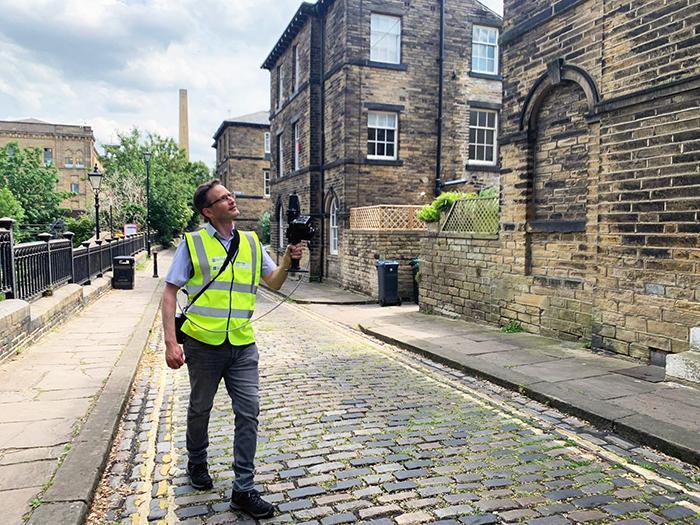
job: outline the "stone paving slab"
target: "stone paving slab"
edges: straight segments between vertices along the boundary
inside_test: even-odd
[[[700,433],[700,389],[671,382],[652,382],[617,373],[640,366],[638,362],[608,354],[599,354],[529,334],[502,334],[496,329],[487,329],[474,323],[451,320],[412,312],[400,315],[386,316],[376,323],[368,315],[358,322],[362,331],[382,340],[439,360],[451,366],[488,379],[508,388],[521,391],[540,401],[550,402],[559,409],[587,419],[604,428],[616,428],[629,436],[696,464],[700,464],[700,447],[695,444]],[[433,333],[433,325],[444,335],[449,327],[455,327],[455,333],[470,339],[470,327],[483,338],[486,334],[490,339],[479,344],[499,344],[499,340],[518,347],[509,351],[473,356],[472,351],[461,345],[458,337],[443,337],[438,344],[424,344],[422,339],[414,335],[422,330],[427,334]],[[411,337],[405,337],[406,325],[411,325]],[[628,419],[635,414],[640,416],[635,419]]]
[[[692,495],[700,491],[700,470],[606,432],[531,399],[394,346],[382,345],[329,321],[319,320],[299,306],[284,305],[255,326],[261,358],[261,410],[256,482],[264,497],[278,506],[278,516],[262,523],[332,524],[341,523],[410,524],[573,523],[585,520],[602,525],[627,520],[654,523],[698,524],[700,507]],[[191,524],[254,523],[249,518],[228,508],[232,480],[232,449],[235,434],[229,398],[221,385],[211,415],[209,461],[215,488],[199,492],[190,486],[186,475],[185,424],[189,386],[186,369],[173,371],[165,367],[157,324],[154,345],[145,355],[115,441],[110,460],[86,523],[163,524],[178,521]],[[261,297],[259,311],[273,306]]]
[[[12,497],[13,517],[3,517],[2,523],[21,523],[31,512],[30,501],[35,501],[30,523],[81,523],[103,466],[122,406],[129,393],[131,378],[124,379],[124,372],[129,366],[119,364],[128,359],[132,377],[160,301],[159,280],[151,278],[151,268],[137,272],[135,290],[110,290],[0,366],[0,502]],[[164,252],[160,257],[167,266],[170,257]]]

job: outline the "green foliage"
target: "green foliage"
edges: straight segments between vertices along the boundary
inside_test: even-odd
[[[18,200],[14,196],[8,187],[2,187],[0,190],[0,217],[9,217],[16,220],[15,227],[24,220],[24,210]]]
[[[499,195],[498,188],[494,187],[483,188],[479,193],[479,197],[495,197]]]
[[[435,198],[431,205],[437,210],[442,213],[449,211],[455,201],[458,200],[468,198],[472,198],[477,196],[477,194],[473,192],[466,193],[464,192],[442,192],[439,196]]]
[[[507,333],[519,333],[525,331],[519,321],[511,320],[505,325],[501,329],[502,332]]]
[[[440,211],[436,210],[431,204],[423,206],[416,214],[416,217],[420,220],[427,223],[436,222],[440,219]]]
[[[260,228],[261,234],[261,242],[264,244],[270,244],[270,224],[271,216],[269,211],[265,211],[259,219],[258,224]]]
[[[17,143],[11,142],[0,148],[0,188],[8,190],[14,199],[9,198],[7,191],[3,191],[0,195],[0,207],[10,211],[9,215],[17,219],[20,232],[25,224],[44,225],[49,224],[63,215],[60,204],[69,194],[55,191],[59,176],[58,169],[54,165],[44,166],[41,149],[35,148],[20,148]],[[18,235],[18,241],[22,242],[22,236]],[[16,215],[22,215],[20,220]]]
[[[197,185],[210,178],[210,171],[203,162],[189,163],[184,152],[171,138],[164,138],[154,134],[147,134],[144,138],[138,129],[133,129],[128,133],[118,135],[119,143],[115,145],[105,146],[105,155],[102,160],[105,168],[105,180],[102,187],[112,194],[115,224],[136,223],[140,225],[140,230],[145,231],[147,197],[146,192],[146,166],[143,154],[148,149],[152,155],[150,162],[150,228],[156,231],[162,243],[169,244],[177,234],[200,222],[191,205],[192,196]]]
[[[83,215],[78,218],[68,217],[64,220],[66,231],[74,232],[73,245],[77,247],[83,242],[91,238],[94,232],[95,226],[94,220],[87,215]]]

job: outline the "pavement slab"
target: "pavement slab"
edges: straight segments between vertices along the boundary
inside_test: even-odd
[[[278,506],[278,514],[270,523],[499,523],[507,522],[558,523],[606,523],[635,518],[640,510],[652,508],[651,499],[660,497],[690,505],[692,488],[684,482],[671,486],[667,479],[641,467],[634,471],[616,451],[628,442],[529,398],[439,363],[459,356],[460,347],[437,346],[419,355],[360,335],[343,325],[313,315],[306,306],[284,305],[255,325],[261,358],[261,404],[256,483],[263,496]],[[159,325],[155,325],[154,342],[144,358],[116,438],[110,460],[86,523],[92,525],[106,520],[136,525],[173,516],[194,523],[251,523],[248,518],[227,508],[233,477],[231,469],[234,425],[227,393],[221,384],[211,416],[209,463],[215,486],[211,491],[194,491],[186,475],[185,426],[189,389],[186,367],[173,372],[164,365]],[[580,396],[591,407],[600,402],[562,386],[519,374],[533,382],[524,389],[540,389],[555,397]],[[503,367],[488,360],[507,351],[476,356],[461,354],[472,366],[495,371]],[[699,469],[660,455],[690,481]],[[632,411],[607,403],[614,418],[625,419]],[[264,294],[259,299],[257,316],[273,306]],[[694,517],[679,515],[676,524],[692,524]],[[582,507],[575,502],[600,496]],[[341,316],[324,306],[329,318]],[[436,359],[432,351],[451,352]]]

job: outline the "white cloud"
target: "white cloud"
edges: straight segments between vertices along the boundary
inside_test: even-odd
[[[213,164],[212,136],[224,118],[269,109],[269,73],[259,68],[300,5],[300,0],[22,0],[0,0],[0,62],[3,66],[0,76],[0,119],[38,118],[50,122],[92,125],[99,144],[116,141],[116,133],[135,127],[178,139],[178,88],[187,88],[189,97],[190,147],[192,159]],[[485,4],[501,12],[501,0],[486,0]]]

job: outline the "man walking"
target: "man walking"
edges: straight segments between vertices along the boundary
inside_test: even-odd
[[[256,518],[270,518],[274,513],[274,506],[262,499],[254,487],[254,459],[256,450],[259,407],[258,351],[250,321],[255,308],[257,286],[261,277],[271,289],[279,289],[284,282],[292,260],[301,258],[302,245],[288,245],[281,265],[277,267],[261,245],[255,232],[237,232],[233,223],[240,213],[234,197],[217,178],[198,187],[194,193],[193,204],[207,222],[206,227],[196,232],[184,234],[186,241],[179,245],[167,276],[162,305],[162,313],[167,365],[174,370],[187,363],[191,390],[188,409],[186,442],[189,461],[187,468],[192,487],[199,489],[211,489],[213,485],[207,466],[208,426],[214,397],[222,377],[232,402],[235,419],[234,450],[234,480],[230,508],[244,511]],[[184,349],[177,342],[175,320],[177,291],[184,286],[190,300],[204,288],[203,293],[189,309],[181,331],[185,334]]]

